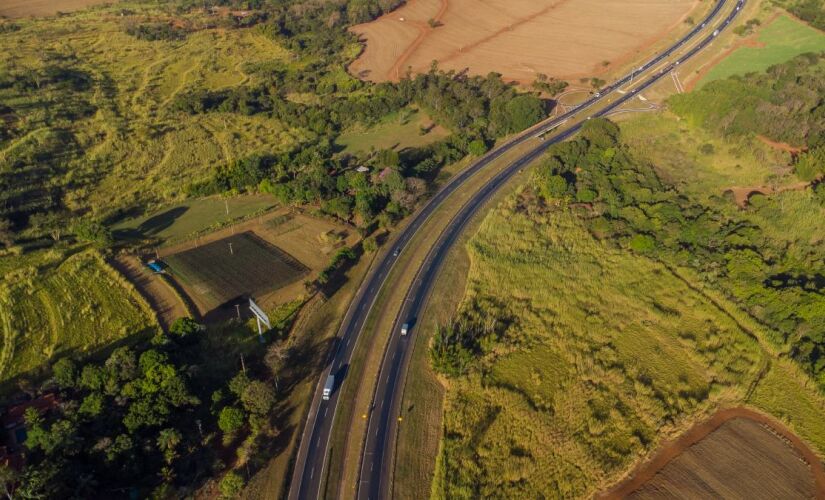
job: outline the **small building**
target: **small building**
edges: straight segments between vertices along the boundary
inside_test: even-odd
[[[55,393],[50,393],[35,399],[18,403],[7,408],[0,418],[4,431],[0,448],[0,463],[14,469],[20,470],[24,463],[22,452],[22,446],[26,439],[25,414],[29,408],[34,408],[42,415],[56,408],[59,402]]]

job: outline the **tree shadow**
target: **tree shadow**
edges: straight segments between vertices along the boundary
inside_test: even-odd
[[[117,230],[113,232],[113,236],[118,239],[138,239],[157,236],[162,231],[169,228],[176,220],[190,209],[185,206],[178,206],[155,215],[145,220],[136,228],[126,228]]]

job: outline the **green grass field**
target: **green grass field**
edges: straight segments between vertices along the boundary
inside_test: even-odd
[[[230,222],[272,209],[276,206],[276,200],[270,195],[251,195],[226,198],[216,196],[188,201],[170,206],[148,215],[119,222],[112,227],[115,237],[124,239],[135,238],[142,238],[154,239],[162,245],[170,245],[191,239],[200,234],[223,226]]]
[[[597,242],[571,211],[539,212],[528,198],[511,197],[490,213],[469,245],[471,266],[464,306],[495,299],[508,317],[517,318],[505,329],[505,339],[479,361],[480,368],[448,382],[444,416],[444,431],[432,494],[438,498],[588,497],[610,484],[664,439],[676,435],[695,420],[721,406],[748,403],[749,388],[756,387],[751,403],[788,421],[820,450],[825,452],[825,422],[814,416],[825,409],[824,399],[804,384],[805,378],[765,349],[760,341],[700,291],[653,260]],[[758,377],[770,366],[762,383]]]
[[[149,307],[128,282],[107,265],[96,251],[85,251],[67,258],[57,267],[40,270],[28,268],[8,274],[0,283],[0,329],[3,341],[0,357],[0,383],[7,382],[15,377],[37,370],[57,357],[65,355],[82,356],[94,353],[98,349],[134,336],[154,333],[159,328]]]
[[[433,122],[424,112],[416,109],[410,109],[401,112],[388,115],[377,124],[366,129],[358,127],[342,133],[337,142],[345,151],[350,153],[365,152],[371,149],[394,149],[399,150],[407,148],[420,147],[447,137],[450,133],[437,125],[424,134],[420,133],[422,127],[432,127]]]
[[[199,89],[216,90],[257,83],[248,68],[260,63],[289,60],[291,54],[257,29],[202,29],[188,34],[184,40],[142,40],[126,33],[126,25],[165,15],[146,4],[121,3],[51,19],[21,19],[14,22],[20,29],[0,36],[0,51],[8,55],[0,64],[0,73],[34,70],[66,60],[91,83],[87,88],[74,92],[77,110],[88,104],[95,112],[60,120],[49,114],[50,102],[57,99],[54,88],[32,95],[7,86],[0,89],[0,101],[16,109],[26,109],[26,115],[7,117],[18,131],[6,140],[0,133],[0,164],[38,137],[42,150],[46,135],[58,130],[72,147],[63,147],[60,170],[52,173],[50,183],[67,187],[66,205],[73,209],[91,209],[95,214],[106,215],[116,208],[180,199],[186,185],[209,178],[215,167],[248,155],[279,153],[314,136],[312,132],[290,128],[271,118],[230,113],[212,113],[194,116],[178,113],[170,107],[177,95]],[[180,22],[200,23],[208,21],[189,13]],[[130,14],[122,18],[119,13],[125,8]]]
[[[700,86],[712,81],[726,78],[733,75],[741,75],[751,72],[763,71],[773,65],[787,61],[800,54],[807,52],[820,52],[825,50],[825,34],[786,15],[781,15],[772,22],[759,30],[757,39],[759,43],[765,45],[760,47],[740,47],[710,70],[699,83]]]

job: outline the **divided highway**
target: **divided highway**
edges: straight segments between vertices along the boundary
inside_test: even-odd
[[[392,473],[395,434],[402,396],[403,383],[416,331],[414,319],[420,316],[441,264],[466,225],[495,192],[515,174],[542,154],[550,145],[563,141],[575,134],[587,119],[606,115],[615,110],[710,44],[721,31],[728,27],[738,14],[746,0],[737,0],[728,16],[711,31],[711,23],[730,0],[719,0],[704,20],[668,49],[563,115],[540,123],[488,153],[449,181],[419,210],[367,276],[349,308],[340,328],[336,349],[331,357],[328,368],[320,377],[323,382],[329,373],[336,376],[336,386],[328,401],[321,398],[322,384],[318,384],[303,433],[292,477],[289,499],[316,499],[322,497],[332,428],[339,401],[340,385],[346,382],[346,373],[357,342],[381,289],[387,284],[387,278],[399,254],[446,198],[453,194],[472,176],[515,146],[534,141],[537,145],[505,168],[471,197],[443,231],[420,267],[397,317],[383,358],[369,416],[367,437],[361,458],[358,498],[374,500],[391,497],[389,479]],[[704,31],[710,32],[701,41],[678,58],[653,69]],[[410,321],[413,325],[410,334],[399,336],[399,324]],[[589,116],[585,112],[598,103],[609,103]],[[637,82],[635,87],[626,91],[620,89],[633,81]],[[547,134],[546,140],[538,141],[537,137]],[[609,100],[616,94],[621,95],[614,101]],[[557,127],[561,132],[550,135]]]

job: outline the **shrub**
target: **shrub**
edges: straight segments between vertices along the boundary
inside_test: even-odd
[[[219,414],[218,425],[222,432],[226,434],[231,434],[239,430],[244,425],[245,416],[242,410],[234,407],[229,406],[223,408]]]
[[[78,372],[76,364],[69,358],[64,357],[60,359],[53,365],[52,369],[55,382],[62,388],[71,388],[75,386],[77,380]]]
[[[219,487],[222,497],[228,499],[237,497],[243,489],[245,483],[242,477],[237,473],[233,471],[229,471],[221,481]]]
[[[639,253],[646,254],[652,252],[655,248],[656,243],[654,238],[652,236],[644,234],[636,234],[630,239],[629,246],[631,249]]]
[[[475,156],[481,156],[486,153],[488,149],[484,141],[480,139],[476,139],[469,143],[468,148],[469,153]]]

